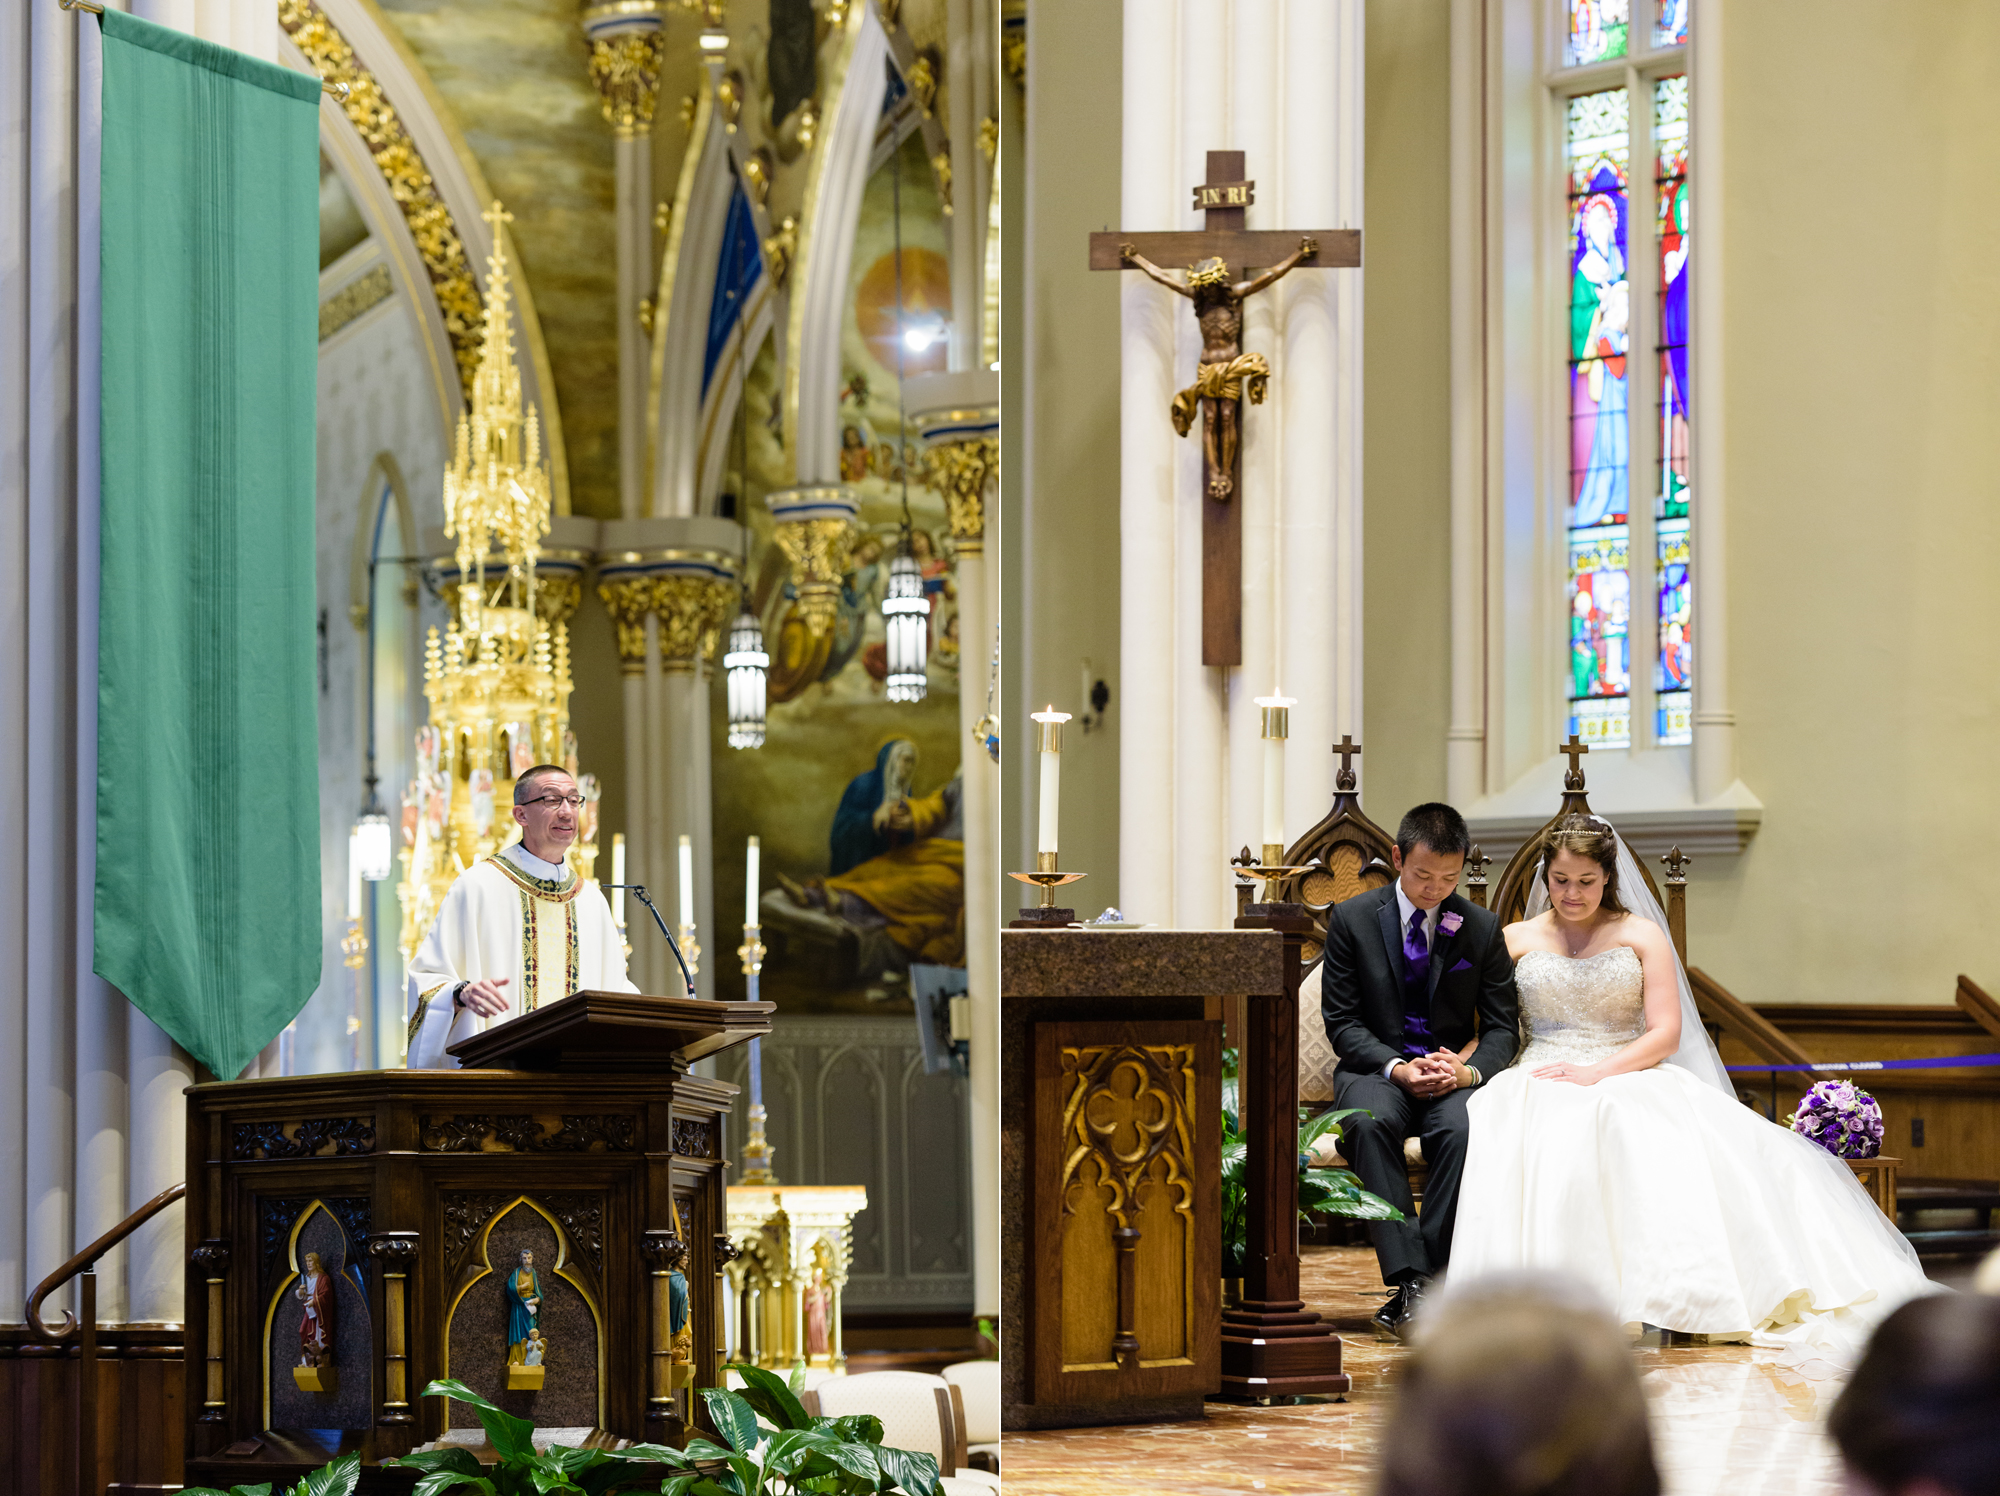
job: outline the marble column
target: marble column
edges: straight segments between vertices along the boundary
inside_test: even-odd
[[[959,370],[978,368],[981,342],[986,233],[993,167],[981,144],[982,123],[994,116],[995,43],[994,20],[989,0],[948,0],[946,72],[952,215],[947,227],[951,266],[952,310],[949,368]]]
[[[926,447],[926,484],[945,496],[956,562],[960,651],[959,685],[967,979],[970,1014],[969,1120],[975,1312],[996,1315],[999,1302],[999,1155],[1000,1005],[999,1001],[1000,857],[998,767],[976,739],[975,728],[986,713],[986,686],[997,617],[998,554],[986,546],[986,512],[997,488],[999,469],[999,397],[997,373],[981,370],[914,378],[905,386],[913,433]]]
[[[648,742],[645,691],[648,628],[653,589],[652,578],[623,569],[620,557],[608,557],[600,574],[597,591],[613,621],[620,664],[624,714],[624,770],[621,818],[627,840],[627,880],[645,883],[643,835],[648,822],[646,799],[647,778],[640,768],[646,763]],[[632,952],[628,974],[641,989],[654,993],[659,990],[651,981],[651,961],[656,942],[646,939],[634,926],[651,923],[636,900],[621,892],[612,895],[613,901],[624,900]],[[609,861],[600,855],[600,881],[609,881]]]
[[[685,832],[694,840],[696,922],[703,951],[696,991],[708,997],[719,938],[731,953],[739,939],[734,925],[718,938],[712,920],[710,681],[716,646],[738,603],[737,572],[744,534],[737,522],[712,516],[658,516],[603,523],[599,544],[599,592],[617,625],[625,681],[628,880],[645,884],[671,929],[678,921],[678,837]],[[647,913],[635,902],[627,908],[633,979],[644,991],[671,994],[682,990],[678,968]]]
[[[1343,732],[1361,733],[1360,271],[1298,271],[1245,305],[1244,350],[1265,354],[1274,371],[1268,403],[1243,408],[1243,665],[1229,670],[1200,664],[1201,549],[1199,434],[1177,440],[1167,415],[1174,393],[1192,381],[1200,338],[1187,304],[1131,271],[1122,274],[1121,481],[1121,904],[1136,917],[1189,928],[1222,927],[1233,913],[1227,857],[1258,838],[1261,775],[1256,698],[1278,688],[1293,697],[1284,824],[1295,835],[1323,814],[1333,789],[1329,743]],[[1245,224],[1250,230],[1360,228],[1362,180],[1362,0],[1126,0],[1124,74],[1155,82],[1124,94],[1121,227],[1143,231],[1199,229],[1190,189],[1205,179],[1207,150],[1242,149],[1257,190]]]
[[[646,0],[615,0],[585,7],[581,23],[590,46],[589,75],[601,96],[604,118],[614,131],[617,286],[615,308],[619,355],[619,425],[620,512],[629,519],[645,514],[646,402],[649,376],[650,335],[641,321],[641,301],[649,294],[652,271],[653,200],[651,127],[657,102],[663,44],[661,7]]]
[[[717,643],[738,604],[735,552],[688,550],[676,555],[656,581],[656,605],[663,676],[658,764],[661,774],[666,822],[665,845],[677,854],[679,837],[686,834],[692,842],[692,908],[700,951],[695,983],[698,997],[713,997],[716,963],[733,958],[737,929],[719,933],[714,920],[710,723],[710,676]],[[668,886],[674,901],[663,906],[670,924],[677,923],[682,894],[677,866]]]

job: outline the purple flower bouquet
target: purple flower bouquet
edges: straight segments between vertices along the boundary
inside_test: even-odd
[[[1847,1080],[1817,1082],[1808,1089],[1789,1121],[1790,1128],[1842,1159],[1869,1159],[1879,1155],[1885,1130],[1881,1108],[1874,1098]]]

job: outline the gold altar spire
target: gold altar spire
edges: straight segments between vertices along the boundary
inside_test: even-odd
[[[417,735],[417,771],[403,806],[402,951],[412,958],[457,874],[513,839],[512,793],[515,776],[537,763],[560,763],[575,777],[586,801],[568,861],[579,877],[591,877],[597,848],[597,781],[578,771],[577,749],[566,711],[572,687],[566,624],[538,607],[536,567],[551,514],[551,487],[535,406],[525,403],[514,351],[503,226],[511,217],[496,200],[483,216],[492,228],[481,357],[442,483],[446,536],[455,541],[456,580],[449,588],[454,617],[442,634],[433,626],[426,644],[423,682],[431,719]]]

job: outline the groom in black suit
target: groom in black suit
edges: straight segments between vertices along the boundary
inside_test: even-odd
[[[1466,822],[1449,804],[1429,803],[1413,808],[1398,826],[1394,884],[1353,897],[1330,910],[1322,971],[1322,1012],[1330,1043],[1340,1059],[1335,1076],[1336,1105],[1366,1111],[1345,1120],[1341,1150],[1366,1188],[1400,1208],[1407,1219],[1371,1226],[1384,1282],[1397,1291],[1374,1319],[1383,1330],[1401,1336],[1431,1277],[1447,1265],[1460,1178],[1468,1141],[1467,1101],[1474,1087],[1511,1064],[1518,1046],[1518,1009],[1513,970],[1498,918],[1455,892],[1470,845]],[[1430,1168],[1420,1223],[1415,1218],[1404,1157],[1404,1141],[1416,1135]],[[1463,1061],[1458,1054],[1474,1037],[1477,1014],[1477,1046]]]

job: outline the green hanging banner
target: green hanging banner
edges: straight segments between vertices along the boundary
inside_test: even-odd
[[[315,395],[317,349],[318,80],[108,9],[102,17],[101,563],[94,968],[214,1074],[231,1079],[297,1014],[320,981],[321,937],[316,704]]]

